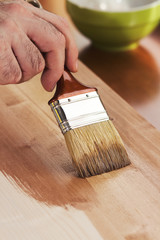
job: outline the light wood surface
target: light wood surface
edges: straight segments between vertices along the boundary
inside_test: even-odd
[[[86,179],[77,178],[62,135],[47,102],[52,97],[52,93],[48,93],[43,90],[40,83],[40,76],[27,83],[11,86],[0,86],[0,222],[0,239],[7,240],[62,240],[91,240],[159,240],[160,232],[160,155],[160,133],[142,117],[143,116],[155,126],[160,129],[159,97],[160,93],[159,75],[160,37],[159,28],[151,35],[141,41],[141,45],[136,51],[118,55],[101,52],[93,48],[87,39],[77,32],[70,21],[72,30],[80,51],[80,59],[94,71],[102,80],[97,77],[86,67],[80,62],[79,71],[76,75],[82,82],[98,88],[100,95],[109,114],[123,139],[132,164],[125,168],[98,176]],[[50,1],[41,0],[46,9],[67,17],[64,0]],[[129,104],[116,94],[108,85],[120,94]],[[138,115],[136,110],[142,115]],[[136,111],[130,106],[134,107]]]
[[[104,104],[109,114],[123,139],[132,164],[126,168],[86,179],[77,178],[62,135],[57,125],[47,102],[53,94],[43,91],[38,75],[34,80],[20,85],[0,86],[0,209],[0,239],[7,240],[51,240],[91,239],[120,240],[159,240],[160,232],[160,160],[160,133],[145,120],[129,105],[86,67],[79,62],[79,71],[75,77],[89,85],[97,87]]]

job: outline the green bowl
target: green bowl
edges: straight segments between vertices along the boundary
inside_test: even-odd
[[[72,19],[72,20],[79,30],[82,33],[92,41],[94,46],[106,50],[120,51],[133,49],[137,47],[139,40],[143,38],[152,32],[156,27],[159,23],[160,15],[160,2],[157,0],[141,0],[137,1],[133,0],[93,0],[89,1],[85,0],[67,0],[66,3],[67,10]],[[92,3],[93,6],[89,6],[88,2]],[[96,9],[94,9],[94,1],[95,3]],[[100,6],[96,5],[100,2]],[[121,6],[116,4],[121,3]]]

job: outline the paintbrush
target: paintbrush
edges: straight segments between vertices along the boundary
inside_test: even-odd
[[[80,177],[87,177],[118,169],[126,166],[130,164],[130,161],[121,138],[119,134],[110,119],[101,101],[96,89],[94,88],[87,87],[79,83],[69,71],[65,70],[63,75],[58,82],[56,92],[53,98],[48,102],[56,118],[60,128],[65,138],[68,149],[71,155],[75,167]],[[24,0],[41,9],[42,7],[38,0]]]
[[[97,91],[95,88],[86,87],[76,80],[74,76],[69,71],[65,70],[63,75],[58,82],[56,92],[53,98],[48,102],[56,118],[60,128],[63,134],[74,165],[80,177],[87,177],[115,170],[129,165],[130,163],[125,147],[119,134],[110,119],[101,101]]]

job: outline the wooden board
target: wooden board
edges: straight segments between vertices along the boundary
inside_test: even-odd
[[[132,108],[86,67],[80,62],[77,78],[88,85],[97,87],[106,108],[124,142],[132,163],[130,166],[119,170],[86,179],[80,179],[76,175],[62,135],[47,103],[53,94],[44,91],[41,86],[39,76],[29,82],[20,85],[0,86],[0,239],[7,240],[13,239],[20,240],[45,240],[65,240],[87,239],[124,240],[159,240],[160,228],[160,133],[139,115]]]

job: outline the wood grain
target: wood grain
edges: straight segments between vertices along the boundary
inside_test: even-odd
[[[76,175],[62,135],[47,103],[53,94],[44,91],[40,84],[39,76],[29,82],[20,85],[0,86],[0,192],[0,239],[35,240],[43,239],[70,240],[80,239],[139,240],[159,240],[160,230],[160,184],[160,163],[159,159],[160,153],[160,133],[144,119],[130,106],[84,65],[79,62],[79,72],[75,74],[76,78],[88,85],[98,88],[100,95],[109,114],[122,137],[132,163],[130,166],[119,170],[86,179],[80,179]]]

